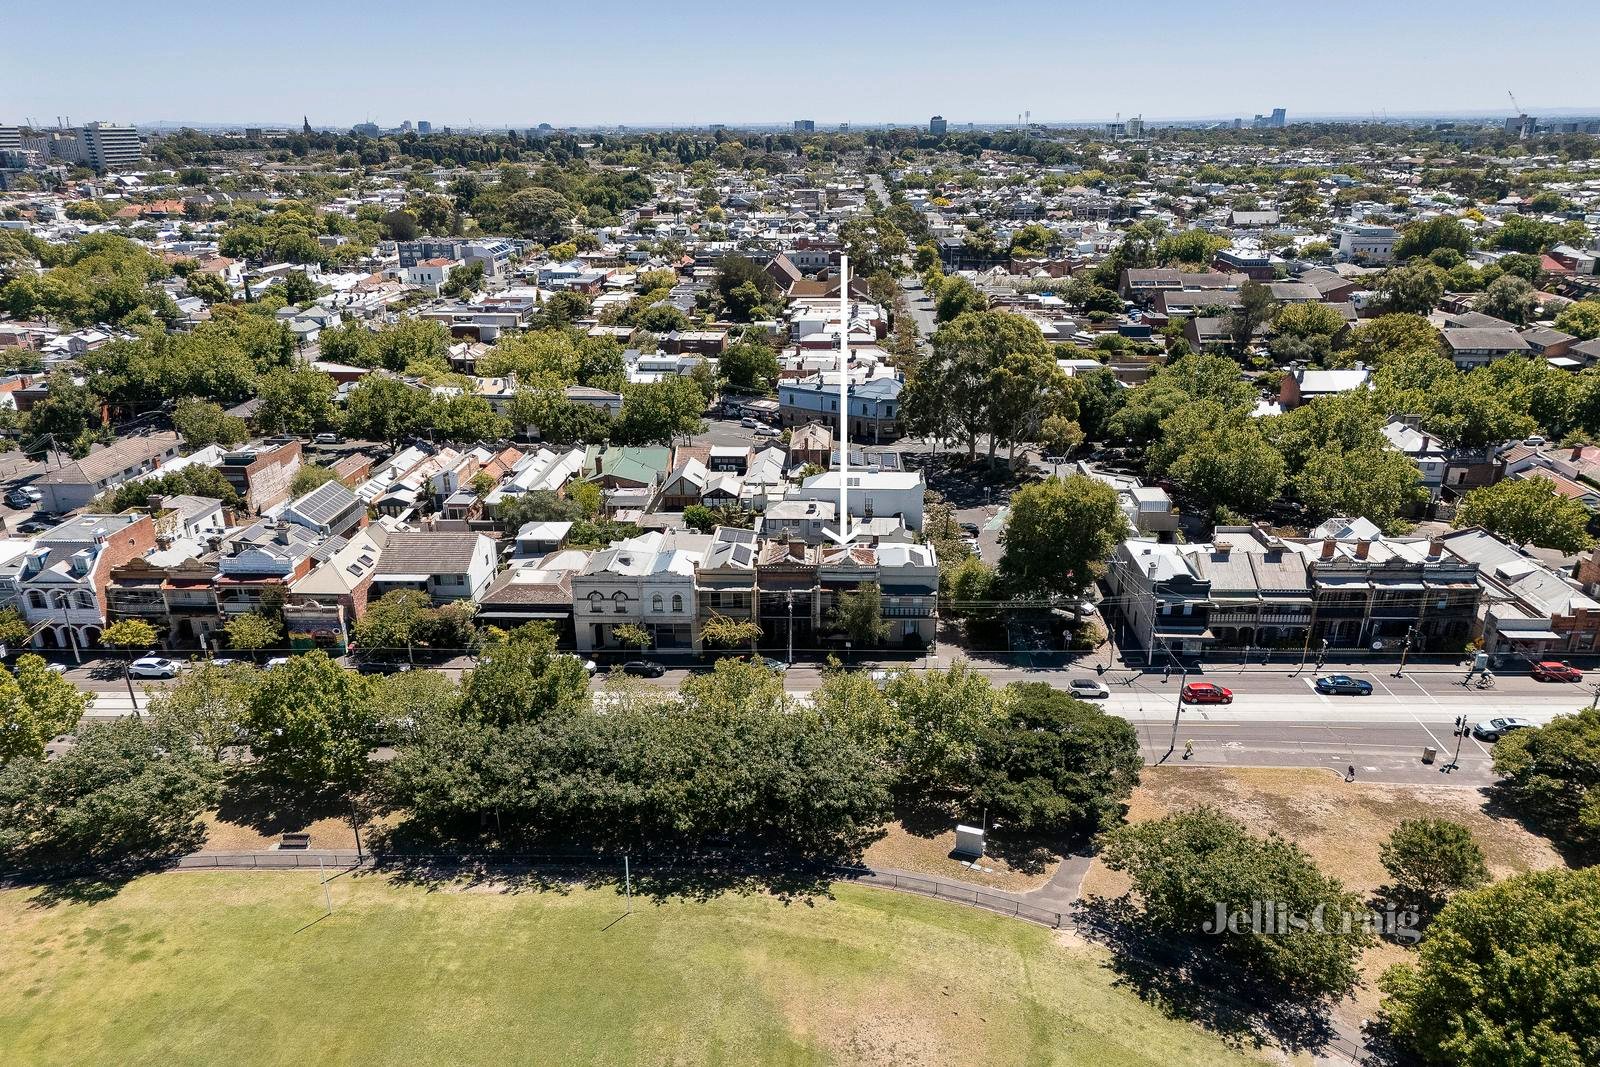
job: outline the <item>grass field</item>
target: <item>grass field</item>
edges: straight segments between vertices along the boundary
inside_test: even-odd
[[[330,882],[334,914],[325,918],[322,889],[310,871],[255,874],[169,874],[141,878],[101,903],[44,905],[31,890],[0,892],[0,1048],[7,1067],[29,1064],[740,1064],[882,1063],[963,1064],[1225,1065],[1257,1062],[1186,1024],[1172,1022],[1112,984],[1100,955],[1055,932],[962,907],[860,887],[839,886],[833,898],[786,902],[767,895],[725,895],[706,901],[637,902],[629,917],[614,891],[424,890],[373,876]]]

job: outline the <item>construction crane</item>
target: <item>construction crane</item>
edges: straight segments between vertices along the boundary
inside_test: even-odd
[[[1523,112],[1515,98],[1512,92],[1508,88],[1507,93],[1509,98],[1513,106],[1513,110],[1520,116]]]

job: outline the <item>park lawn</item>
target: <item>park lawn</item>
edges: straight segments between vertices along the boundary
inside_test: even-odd
[[[856,886],[838,886],[832,898],[787,901],[763,894],[636,902],[632,916],[612,888],[530,891],[423,889],[372,876],[333,879],[329,918],[315,872],[147,875],[99,903],[45,904],[32,889],[0,892],[0,1043],[5,1064],[447,1064],[822,1063],[1222,1065],[1260,1062],[1187,1024],[1171,1021],[1113,984],[1102,954],[1046,929],[950,904]]]

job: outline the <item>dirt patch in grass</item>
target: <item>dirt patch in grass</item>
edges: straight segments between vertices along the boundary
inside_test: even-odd
[[[1336,774],[1312,769],[1147,767],[1129,805],[1129,822],[1139,822],[1209,803],[1236,817],[1257,834],[1273,831],[1301,846],[1321,868],[1358,893],[1372,895],[1388,881],[1378,855],[1380,845],[1402,820],[1425,817],[1451,819],[1469,827],[1481,846],[1493,877],[1498,879],[1526,871],[1561,866],[1564,861],[1548,841],[1529,832],[1516,820],[1488,814],[1484,794],[1474,789],[1344,782]],[[1337,1013],[1349,1023],[1373,1016],[1380,1000],[1376,978],[1389,967],[1408,958],[1414,950],[1394,943],[1381,943],[1366,953],[1361,962],[1362,984]],[[1116,898],[1129,890],[1128,878],[1095,861],[1083,882],[1083,894]]]
[[[1321,770],[1264,768],[1162,768],[1147,769],[1130,805],[1129,820],[1138,822],[1209,803],[1223,809],[1259,834],[1274,831],[1303,847],[1322,868],[1358,892],[1371,893],[1388,880],[1378,858],[1378,847],[1398,823],[1406,819],[1426,817],[1451,819],[1470,827],[1481,846],[1495,878],[1561,865],[1561,858],[1546,840],[1530,833],[1516,820],[1488,815],[1483,794],[1473,789],[1343,782],[1338,776]]]
[[[225,820],[214,811],[201,816],[207,832],[203,848],[212,851],[250,851],[276,848],[281,840],[281,833],[269,833],[258,827],[239,822]],[[302,832],[311,834],[309,847],[316,849],[355,849],[356,843],[350,820],[334,817],[309,820],[287,832]],[[362,843],[367,844],[369,833],[380,824],[364,823],[362,827]]]
[[[954,822],[948,829],[937,831],[931,827],[912,832],[897,822],[889,825],[885,836],[868,848],[864,857],[865,863],[877,868],[891,868],[944,877],[1009,892],[1026,892],[1046,885],[1062,860],[1059,854],[1045,846],[1018,850],[1019,854],[1006,856],[986,855],[972,867],[950,855],[955,846]]]

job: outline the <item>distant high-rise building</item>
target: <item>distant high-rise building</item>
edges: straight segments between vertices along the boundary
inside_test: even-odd
[[[21,128],[14,126],[0,126],[0,152],[20,152],[22,148]]]
[[[1235,118],[1232,122],[1232,129],[1238,130],[1243,128],[1243,120],[1240,118]]]
[[[928,130],[931,135],[944,135],[947,131],[947,122],[941,115],[934,115],[930,120]]]
[[[302,133],[310,135],[313,131],[311,126],[309,123],[308,116],[303,116],[303,122]]]
[[[412,124],[410,120],[403,120],[400,126],[400,132],[409,132],[412,128]]]
[[[1525,114],[1520,114],[1513,118],[1506,118],[1504,126],[1504,132],[1520,139],[1525,139],[1535,133],[1537,125],[1537,119]]]
[[[794,132],[815,132],[816,126],[814,120],[807,119],[793,120],[793,128]]]
[[[137,162],[142,154],[142,146],[136,129],[132,125],[122,126],[98,122],[92,122],[81,128],[80,139],[84,162],[98,170],[107,170],[131,165]]]
[[[1270,117],[1270,125],[1274,128],[1284,129],[1286,125],[1286,109],[1282,108],[1274,108]]]
[[[380,129],[375,123],[369,122],[363,122],[352,127],[352,132],[359,135],[363,135],[371,137],[375,137],[379,135]]]
[[[1138,138],[1144,136],[1144,129],[1142,116],[1136,116],[1131,118],[1125,123],[1127,136],[1131,138]]]
[[[432,130],[431,122],[427,120],[418,120],[416,124],[416,129],[419,135],[426,135],[431,134]]]

